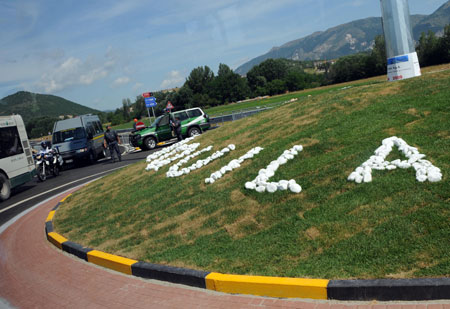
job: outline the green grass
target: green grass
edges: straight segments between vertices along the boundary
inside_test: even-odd
[[[363,82],[359,81],[325,87],[323,87],[312,89],[308,89],[283,95],[279,95],[267,98],[254,100],[246,102],[236,103],[232,103],[206,109],[205,112],[209,115],[214,117],[215,116],[230,114],[242,110],[259,108],[268,107],[273,107],[284,103],[292,99],[299,99],[301,100],[311,96],[319,95],[324,93],[338,91],[345,87],[357,87],[372,84],[378,83],[380,78],[373,79]]]
[[[394,83],[361,81],[359,86],[342,90],[318,89],[316,95],[223,126],[207,132],[196,139],[204,147],[214,144],[214,151],[232,143],[237,146],[236,150],[201,169],[179,178],[165,178],[168,165],[157,172],[145,172],[145,161],[134,164],[90,184],[70,197],[57,211],[54,222],[56,231],[75,242],[111,253],[149,262],[225,273],[337,279],[342,278],[397,278],[450,276],[450,104],[450,70],[448,70]],[[443,180],[437,183],[417,183],[414,170],[374,171],[372,184],[356,184],[346,180],[349,173],[370,157],[383,139],[394,135],[400,137],[426,155],[431,162],[442,170]],[[261,194],[244,189],[245,182],[254,179],[258,171],[295,144],[302,144],[305,150],[278,170],[273,180],[294,179],[304,188],[300,194],[281,192]],[[265,148],[254,160],[248,160],[238,169],[211,185],[204,185],[204,179],[227,163],[257,145]],[[395,148],[389,159],[401,157]]]

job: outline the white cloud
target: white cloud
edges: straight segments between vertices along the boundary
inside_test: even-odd
[[[114,86],[119,86],[127,84],[130,82],[130,78],[125,76],[124,77],[120,77],[114,80],[113,84],[111,85]]]
[[[96,81],[106,78],[112,71],[116,63],[116,59],[106,56],[108,58],[102,62],[97,59],[90,58],[83,61],[79,58],[71,57],[68,58],[48,72],[43,74],[40,79],[36,84],[38,88],[48,93],[57,92],[75,85],[91,85]],[[120,80],[119,82],[124,82],[124,80]]]
[[[182,84],[184,82],[184,78],[179,71],[173,70],[166,75],[166,79],[160,84],[161,89],[173,88],[174,87],[181,86],[181,82]]]

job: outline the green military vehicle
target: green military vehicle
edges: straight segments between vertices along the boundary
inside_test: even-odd
[[[167,113],[159,117],[153,122],[151,126],[134,132],[130,136],[130,145],[146,150],[154,149],[158,143],[166,141],[174,138],[170,124],[170,121],[178,117],[182,125],[181,130],[182,137],[189,137],[200,134],[204,131],[210,128],[210,121],[208,116],[199,108],[193,108],[171,113]]]

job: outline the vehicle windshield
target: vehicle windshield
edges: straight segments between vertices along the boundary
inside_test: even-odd
[[[58,143],[66,142],[69,141],[82,139],[86,137],[86,134],[84,129],[80,127],[78,128],[74,128],[61,131],[54,132],[53,135],[53,144]]]
[[[161,120],[163,116],[163,115],[159,116],[158,116],[154,122],[149,126],[152,127],[156,127],[156,125],[158,125]]]

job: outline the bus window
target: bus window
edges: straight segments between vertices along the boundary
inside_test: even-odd
[[[17,128],[18,127],[4,127],[0,129],[0,159],[15,155],[20,154],[24,152],[22,146]]]

